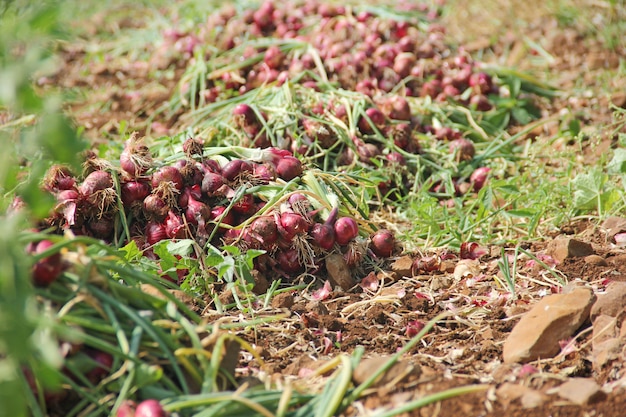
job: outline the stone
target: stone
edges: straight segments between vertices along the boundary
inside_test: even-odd
[[[406,380],[410,377],[413,379],[419,378],[421,372],[419,366],[401,360],[396,362],[373,383],[371,387],[381,387],[390,383],[397,383]],[[355,385],[359,385],[367,380],[390,360],[391,356],[374,356],[369,358],[361,360],[354,371],[352,378]]]
[[[586,256],[584,259],[585,263],[591,265],[604,267],[608,265],[607,261],[602,257],[598,255],[593,254],[593,255]]]
[[[596,372],[600,372],[607,364],[613,361],[619,357],[622,345],[619,339],[615,338],[609,338],[600,343],[594,345],[593,352],[593,368]]]
[[[572,378],[558,387],[558,395],[562,398],[578,405],[587,405],[596,402],[605,398],[606,394],[602,391],[600,386],[591,378]]]
[[[392,263],[390,267],[391,271],[397,274],[397,278],[408,277],[412,277],[412,271],[413,259],[409,256],[402,256],[397,259]]]
[[[529,389],[521,396],[520,401],[522,408],[526,409],[530,409],[538,407],[544,404],[547,399],[547,396],[539,391],[533,389]]]
[[[510,404],[518,400],[519,400],[523,408],[527,409],[541,406],[548,398],[545,394],[524,385],[506,382],[496,389],[496,397],[498,401],[502,405],[504,409],[507,409]]]
[[[611,216],[604,221],[601,226],[606,231],[608,239],[614,243],[614,238],[616,234],[626,232],[626,218],[615,216]]]
[[[616,317],[626,308],[626,282],[614,281],[609,284],[606,289],[604,294],[599,294],[596,301],[593,306],[590,313],[591,320],[595,322],[595,318],[601,315]]]
[[[602,314],[596,317],[593,321],[593,327],[592,346],[595,352],[596,345],[600,344],[606,340],[616,337],[618,332],[617,325],[617,321],[615,317],[610,316]]]
[[[573,238],[563,237],[558,237],[549,243],[546,249],[546,254],[552,257],[559,262],[563,262],[566,258],[583,257],[594,254],[593,248],[590,244]]]
[[[342,255],[337,253],[334,253],[327,256],[325,260],[325,265],[328,272],[331,283],[337,285],[346,291],[352,288],[357,283],[352,276],[350,269],[347,265]]]
[[[526,313],[516,325],[505,341],[503,348],[503,360],[507,363],[521,362],[521,363],[553,357],[560,351],[559,341],[567,339],[575,333],[589,317],[589,313],[595,298],[592,289],[579,287],[566,294],[556,294],[547,296],[542,299]]]

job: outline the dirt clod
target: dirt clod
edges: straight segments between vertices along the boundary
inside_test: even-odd
[[[609,284],[606,289],[605,293],[598,295],[597,299],[591,309],[590,314],[591,320],[595,322],[596,318],[601,315],[605,315],[615,317],[621,312],[623,311],[626,306],[626,282],[617,282],[617,281]]]

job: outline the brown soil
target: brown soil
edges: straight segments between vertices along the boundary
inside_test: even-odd
[[[365,347],[365,357],[393,355],[410,340],[416,322],[424,323],[445,311],[452,312],[451,317],[437,324],[403,360],[403,364],[414,368],[405,377],[369,391],[343,414],[347,416],[364,415],[364,410],[397,407],[409,401],[452,387],[473,384],[488,384],[487,391],[452,398],[411,412],[406,416],[613,416],[622,415],[626,405],[625,372],[622,361],[613,362],[608,369],[594,370],[589,331],[579,330],[573,352],[534,362],[539,372],[520,377],[521,366],[502,363],[502,345],[519,318],[540,297],[558,289],[548,283],[544,269],[523,266],[520,272],[518,293],[514,296],[496,280],[500,248],[494,248],[471,267],[476,272],[457,279],[451,271],[406,277],[391,273],[374,291],[357,287],[347,292],[335,291],[329,299],[315,302],[310,292],[282,295],[273,301],[271,309],[256,312],[262,317],[285,313],[286,319],[240,331],[239,335],[254,345],[264,360],[262,365],[244,351],[237,366],[238,376],[251,376],[263,382],[293,380],[296,387],[311,390],[318,386],[320,379],[312,377],[318,367],[342,353],[350,354],[359,346]],[[84,67],[85,51],[79,47],[64,50],[66,66],[60,73],[40,82],[65,88],[88,87],[93,91],[86,100],[70,105],[69,111],[93,140],[118,133],[124,120],[134,129],[166,134],[176,121],[176,116],[163,120],[156,110],[173,94],[180,68],[171,77],[119,59]],[[592,161],[614,144],[616,131],[597,132],[593,127],[612,123],[610,104],[626,106],[625,78],[606,80],[603,71],[617,68],[625,50],[611,51],[604,49],[601,43],[573,29],[563,29],[545,16],[525,34],[537,42],[554,58],[545,68],[560,76],[553,82],[568,92],[583,85],[592,93],[568,93],[546,108],[546,119],[564,109],[581,120],[590,137],[584,143],[582,161]],[[581,258],[567,259],[556,267],[567,281],[582,281],[600,292],[610,280],[626,281],[626,251],[612,247],[605,234],[591,223],[581,221],[563,227],[559,233],[574,235],[593,244],[595,253],[606,260],[606,265],[590,264]],[[571,377],[594,378],[607,394],[592,405],[578,406],[561,399],[552,389]],[[519,400],[497,393],[506,382],[528,387],[545,394],[545,399],[533,408],[525,408]],[[497,54],[506,50],[518,50],[521,39],[509,33],[498,42],[475,40],[481,51]],[[516,55],[510,55],[508,64],[529,68],[534,51],[525,50]],[[553,137],[561,125],[557,119],[532,133],[538,137]],[[542,242],[529,245],[533,253],[540,253],[546,246]],[[207,318],[217,317],[216,313],[206,310]],[[233,314],[232,321],[242,320],[239,314]],[[596,94],[601,88],[611,94]]]

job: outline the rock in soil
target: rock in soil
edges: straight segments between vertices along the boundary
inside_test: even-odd
[[[575,332],[589,317],[589,313],[595,298],[592,290],[588,288],[576,288],[565,294],[556,294],[547,296],[538,302],[531,310],[526,313],[513,329],[511,333],[507,338],[503,347],[503,358],[506,363],[520,362],[524,363],[535,360],[553,357],[560,351],[559,341],[564,340],[572,336]]]
[[[614,281],[608,285],[604,294],[598,295],[597,299],[592,308],[590,314],[591,320],[594,322],[597,316],[604,315],[615,317],[626,308],[626,282]]]
[[[419,366],[411,364],[405,361],[399,361],[395,363],[372,384],[371,387],[381,387],[391,383],[396,384],[406,380],[410,377],[417,379],[420,375],[420,370]],[[356,386],[367,380],[385,364],[390,360],[391,356],[374,356],[361,361],[354,371],[352,379]]]
[[[352,288],[356,283],[352,277],[350,269],[347,265],[342,255],[335,253],[336,254],[331,254],[326,257],[325,263],[331,282],[339,286],[346,291]]]
[[[508,382],[503,384],[497,389],[496,394],[497,400],[502,404],[505,409],[512,403],[519,400],[523,408],[527,409],[541,406],[548,398],[545,394],[524,385],[511,383]]]
[[[614,239],[615,235],[621,233],[626,232],[626,218],[619,217],[615,216],[611,216],[604,221],[601,227],[607,232],[607,237],[611,242],[615,242]]]
[[[581,257],[585,257],[594,254],[593,247],[588,243],[576,239],[565,237],[559,237],[552,241],[551,241],[546,249],[546,253],[559,262],[563,262],[566,258]]]
[[[579,405],[585,405],[594,403],[605,398],[606,394],[602,391],[600,386],[592,379],[588,378],[572,378],[558,388],[558,395],[562,398]]]
[[[606,260],[602,257],[598,255],[593,254],[593,255],[586,256],[584,259],[585,263],[596,266],[602,266],[600,267],[608,266],[608,264]]]

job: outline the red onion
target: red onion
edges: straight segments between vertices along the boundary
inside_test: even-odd
[[[389,163],[397,165],[402,167],[406,165],[406,160],[404,156],[398,152],[392,152],[388,154],[387,153],[386,158]]]
[[[380,149],[374,144],[366,143],[361,145],[357,146],[357,153],[361,162],[367,163],[371,162],[371,160],[375,158],[381,154]]]
[[[252,107],[244,103],[242,103],[235,106],[232,113],[234,117],[237,124],[241,127],[246,127],[260,124],[259,123],[256,113]]]
[[[331,210],[331,211],[326,221],[322,224],[318,223],[314,224],[311,230],[310,234],[313,239],[317,245],[323,249],[328,251],[334,246],[336,239],[334,227],[337,218],[338,212],[338,208],[336,207]]]
[[[151,183],[153,188],[157,188],[160,184],[164,183],[171,182],[176,190],[181,191],[183,188],[183,177],[180,171],[176,167],[172,166],[163,166],[156,171],[152,175]]]
[[[202,156],[204,149],[204,140],[197,138],[189,138],[183,142],[182,148],[184,153],[190,158],[195,155]]]
[[[136,132],[126,141],[124,149],[120,156],[120,165],[121,169],[131,176],[134,177],[145,174],[152,165],[152,158],[148,147],[144,143],[142,139],[138,139]]]
[[[201,184],[205,173],[203,165],[192,160],[181,159],[177,161],[174,165],[180,172],[182,176],[184,184],[188,185],[192,185]]]
[[[90,173],[83,181],[79,188],[80,191],[84,196],[89,197],[98,191],[113,187],[113,180],[111,175],[109,172],[98,170]]]
[[[114,359],[112,355],[108,353],[100,351],[93,351],[88,353],[92,360],[96,362],[95,366],[84,375],[91,381],[94,385],[100,381],[110,373],[114,362]]]
[[[33,281],[36,286],[43,287],[50,285],[53,282],[59,277],[63,270],[63,265],[61,256],[58,252],[41,259],[33,265],[32,272]],[[54,244],[49,240],[43,240],[35,244],[29,245],[33,248],[28,251],[34,254],[38,254],[43,252],[50,248]]]
[[[146,237],[146,241],[149,245],[153,245],[162,240],[167,238],[166,230],[165,229],[165,225],[157,222],[151,221],[146,225],[146,229],[145,233]]]
[[[289,242],[298,234],[302,234],[308,232],[309,225],[306,220],[299,214],[290,212],[286,212],[281,214],[277,222],[279,232],[286,241]]]
[[[411,110],[408,101],[404,97],[398,96],[390,96],[383,100],[380,104],[381,109],[384,114],[391,119],[407,121],[411,121]],[[384,118],[376,124],[384,124]]]
[[[143,401],[136,406],[134,417],[167,417],[168,413],[166,412],[158,401],[154,399],[149,399]]]
[[[135,416],[135,412],[136,404],[134,401],[126,400],[122,402],[122,403],[118,408],[116,413],[116,417],[133,417]]]
[[[472,73],[469,78],[469,86],[473,88],[477,93],[482,94],[487,94],[492,91],[493,83],[490,75],[483,72],[479,72],[477,73]]]
[[[302,271],[303,267],[299,260],[298,251],[292,248],[280,251],[275,255],[281,270],[289,274],[294,274]]]
[[[66,189],[60,191],[56,194],[56,198],[59,203],[64,203],[70,201],[74,201],[78,199],[79,197],[79,193],[74,189]]]
[[[148,218],[153,219],[159,221],[163,219],[167,214],[171,207],[167,203],[167,202],[155,193],[152,193],[145,198],[143,202],[143,208],[145,213]]]
[[[211,196],[218,192],[219,189],[224,185],[225,179],[221,174],[212,172],[208,171],[210,172],[206,172],[202,181],[202,187],[201,185],[202,192],[209,196]]]
[[[251,164],[243,160],[239,159],[235,159],[227,163],[222,169],[222,174],[225,179],[229,181],[233,181],[245,174],[252,174],[253,168]]]
[[[171,211],[169,211],[167,216],[164,222],[165,234],[168,238],[173,239],[181,239],[185,237],[185,230],[183,222],[180,216]]]
[[[451,154],[456,154],[456,161],[465,161],[470,160],[474,157],[475,153],[475,148],[473,143],[471,140],[464,138],[460,138],[454,140],[449,143],[449,150]]]
[[[250,230],[266,249],[269,249],[276,241],[278,237],[278,228],[275,219],[271,216],[261,216],[253,221],[250,226]]]
[[[206,172],[221,173],[221,167],[217,161],[212,159],[206,159],[201,163],[204,168]]]
[[[135,203],[142,202],[150,193],[151,189],[149,184],[144,182],[138,181],[129,181],[121,184],[120,187],[121,199],[123,203],[127,208],[131,207]]]
[[[335,223],[334,228],[336,236],[336,241],[341,245],[345,245],[353,239],[358,235],[358,225],[356,221],[352,218],[346,217],[340,217]]]
[[[263,184],[268,184],[276,179],[277,175],[274,166],[268,163],[264,163],[262,164],[255,164],[253,168],[254,177],[258,183]]]
[[[271,45],[266,49],[264,57],[264,62],[268,68],[273,69],[278,69],[282,64],[284,60],[284,56],[280,48],[276,45]]]
[[[187,221],[191,224],[197,225],[200,222],[204,222],[210,220],[210,210],[208,206],[202,202],[198,201],[189,195],[188,201],[188,205],[185,211],[185,217]]]
[[[185,187],[183,191],[178,199],[178,203],[179,207],[184,209],[187,208],[189,199],[190,197],[199,200],[202,198],[202,193],[200,185],[196,184],[191,186]]]
[[[276,171],[279,177],[285,181],[289,181],[301,175],[303,171],[302,165],[299,159],[292,156],[285,156],[276,163]]]
[[[69,168],[61,165],[52,165],[48,170],[43,180],[43,185],[46,190],[50,191],[54,191],[69,190],[75,188],[76,180]]]
[[[379,257],[389,257],[393,252],[395,248],[395,239],[394,234],[390,231],[386,229],[381,229],[376,232],[371,238],[370,248],[375,255]]]
[[[240,214],[251,214],[256,207],[254,200],[254,196],[251,194],[244,194],[232,207],[233,211]]]
[[[220,224],[224,224],[226,225],[233,226],[235,222],[235,218],[234,214],[232,210],[225,215],[226,207],[222,206],[216,206],[211,209],[210,216],[210,220],[215,222],[220,221]],[[222,231],[228,230],[224,228],[220,228],[221,232]],[[224,215],[223,219],[220,217]]]
[[[86,224],[93,237],[100,239],[108,239],[113,234],[114,230],[114,218],[107,216],[92,219]]]
[[[477,94],[472,96],[469,103],[470,107],[480,111],[486,111],[490,110],[493,106],[489,100],[486,96],[481,94]]]
[[[489,173],[491,169],[487,167],[480,167],[475,169],[470,176],[469,180],[473,187],[474,191],[478,191],[483,188],[488,178]]]
[[[379,109],[375,107],[371,107],[366,110],[365,115],[371,120],[369,120],[364,116],[359,119],[358,125],[360,132],[364,134],[374,134],[374,126],[381,128],[385,125],[385,116]]]

